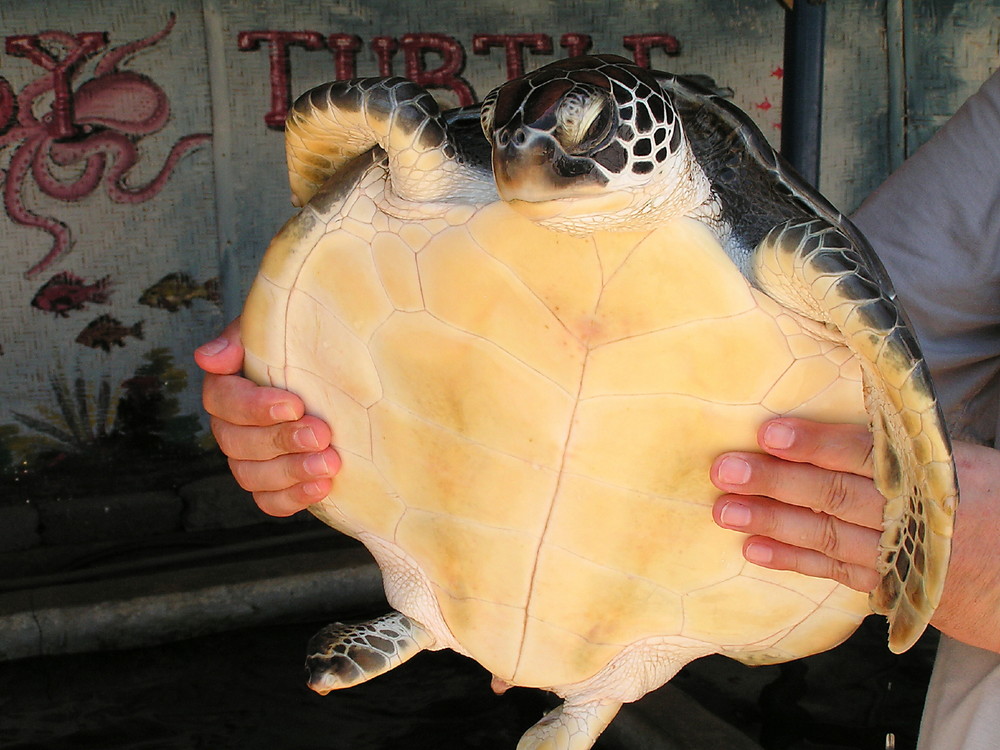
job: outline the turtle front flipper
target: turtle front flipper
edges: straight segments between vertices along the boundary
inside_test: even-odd
[[[462,152],[458,139],[451,136],[449,123],[432,96],[423,88],[403,78],[366,78],[328,83],[312,89],[297,99],[287,116],[285,134],[286,154],[293,205],[303,206],[331,176],[360,154],[378,145],[388,154],[390,181],[393,191],[404,200],[418,202],[492,200],[496,195],[490,171]]]
[[[310,640],[306,665],[309,672],[309,687],[320,694],[362,683],[395,668],[432,644],[434,640],[424,629],[401,613],[395,611],[376,619],[355,625],[334,623],[322,629]]]
[[[948,563],[953,520],[958,498],[957,481],[949,436],[932,387],[927,365],[920,353],[914,335],[895,301],[888,279],[873,251],[859,234],[853,237],[823,219],[793,220],[775,227],[759,245],[752,260],[753,281],[760,289],[790,309],[826,325],[833,338],[841,338],[861,362],[865,399],[874,441],[873,465],[876,486],[886,498],[878,568],[882,581],[869,597],[872,610],[889,617],[889,648],[898,653],[910,647],[922,633],[940,599]]]
[[[515,750],[589,750],[618,713],[622,704],[614,701],[575,702],[568,700],[548,713],[524,734],[518,744]]]

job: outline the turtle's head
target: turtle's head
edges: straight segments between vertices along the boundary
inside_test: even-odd
[[[707,200],[708,184],[688,147],[679,117],[653,74],[617,56],[604,55],[559,61],[507,83],[490,93],[481,106],[484,133],[491,143],[493,170],[500,196],[520,212],[545,225],[574,232],[585,232],[597,229],[640,229],[690,211]]]

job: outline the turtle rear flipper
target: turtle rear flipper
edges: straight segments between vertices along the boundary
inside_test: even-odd
[[[753,259],[754,282],[766,293],[791,309],[820,322],[840,336],[861,362],[866,405],[874,440],[873,466],[876,486],[886,498],[878,568],[882,581],[869,597],[872,610],[888,617],[890,625],[889,646],[896,653],[907,649],[919,638],[940,600],[949,558],[953,520],[958,494],[953,458],[944,420],[933,391],[926,362],[921,358],[915,338],[897,306],[872,249],[858,236],[852,237],[823,219],[790,221],[773,229],[760,244]]]
[[[518,744],[515,750],[589,750],[621,709],[621,703],[611,701],[575,702],[568,700],[548,713],[524,734]]]
[[[357,156],[377,145],[388,155],[391,188],[403,200],[418,202],[492,200],[496,195],[490,171],[466,156],[434,98],[423,88],[401,77],[357,79],[328,83],[311,89],[296,100],[286,120],[286,154],[293,205],[303,206],[327,180]]]
[[[435,640],[424,629],[401,613],[395,611],[376,619],[355,625],[334,623],[322,629],[310,641],[306,667],[310,673],[309,687],[320,694],[360,684],[395,668],[432,644]]]

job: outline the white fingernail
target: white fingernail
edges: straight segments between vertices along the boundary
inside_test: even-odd
[[[724,483],[736,485],[742,485],[749,481],[751,473],[750,465],[744,460],[733,456],[727,456],[720,462],[718,472],[719,477]]]
[[[773,559],[773,551],[769,546],[758,543],[750,543],[745,548],[744,555],[748,561],[757,564],[765,565],[771,563]]]
[[[779,422],[775,422],[768,425],[765,429],[763,436],[764,443],[768,447],[779,450],[785,450],[790,448],[794,440],[794,430],[787,425]]]
[[[295,431],[293,438],[297,445],[302,448],[309,450],[318,450],[320,447],[314,432],[310,427],[302,427]]]
[[[272,419],[279,422],[284,422],[296,420],[296,415],[291,406],[286,403],[278,403],[270,408],[269,413]]]
[[[734,502],[727,502],[723,507],[720,513],[720,518],[724,526],[740,528],[747,526],[751,520],[751,512],[749,508],[742,504]]]
[[[205,356],[214,356],[226,349],[229,345],[229,341],[223,338],[218,338],[199,346],[196,350],[197,352]]]
[[[307,472],[313,476],[329,476],[329,467],[325,457],[322,453],[318,453],[309,456],[305,459],[303,465]]]

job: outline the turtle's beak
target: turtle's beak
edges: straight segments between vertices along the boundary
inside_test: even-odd
[[[506,201],[540,202],[594,194],[606,185],[607,179],[590,158],[569,156],[550,133],[519,124],[498,130],[494,133],[492,159],[494,175],[500,197]]]

